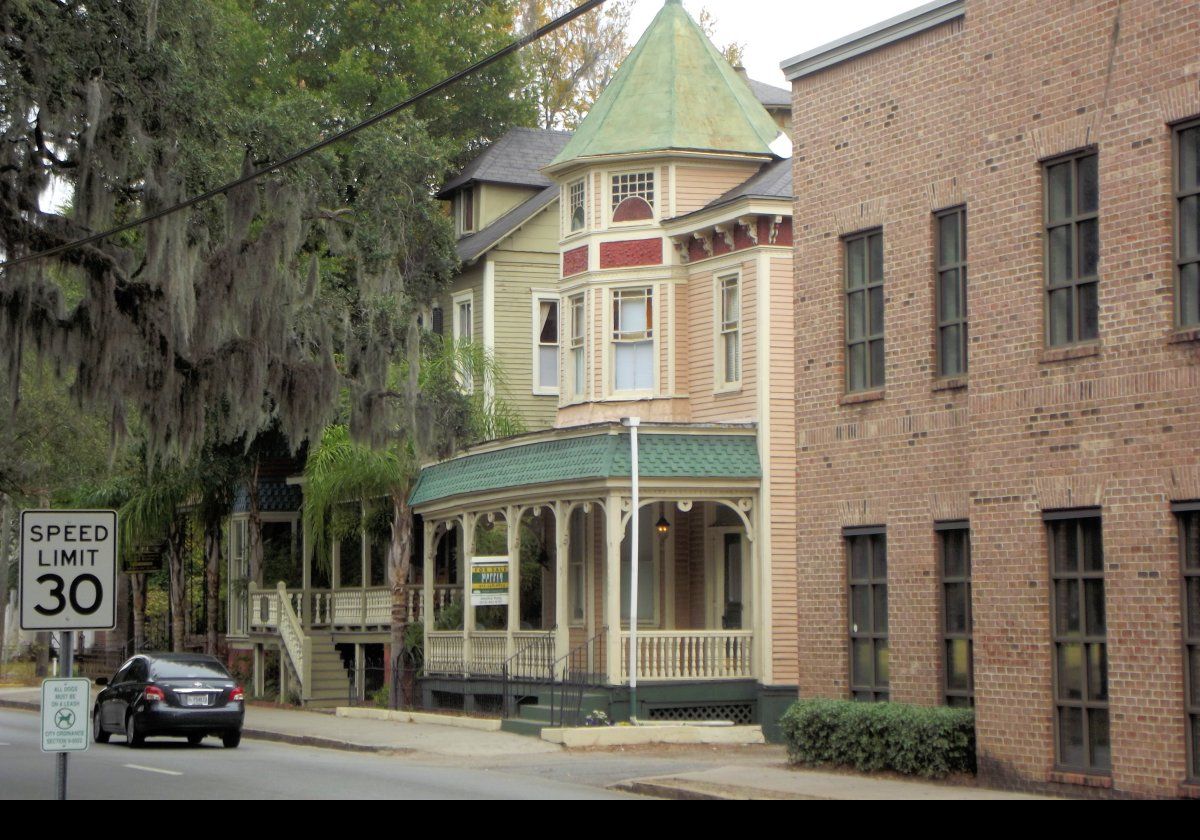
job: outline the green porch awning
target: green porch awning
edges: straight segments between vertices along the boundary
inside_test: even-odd
[[[513,445],[503,449],[467,455],[423,469],[411,498],[411,504],[416,507],[451,497],[517,487],[573,481],[627,477],[631,475],[629,434],[599,434]],[[639,467],[642,478],[759,478],[762,474],[754,435],[698,434],[656,434],[643,431],[639,436]]]

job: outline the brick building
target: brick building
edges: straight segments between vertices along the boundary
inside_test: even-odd
[[[981,774],[987,782],[1130,795],[1197,795],[1200,766],[1200,505],[1200,279],[1196,193],[1200,190],[1200,5],[1190,2],[942,0],[783,63],[793,85],[796,311],[797,497],[799,686],[801,695],[975,705]]]

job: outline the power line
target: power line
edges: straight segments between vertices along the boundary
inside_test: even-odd
[[[224,184],[172,205],[107,230],[44,250],[0,263],[0,270],[42,259],[104,239],[175,213],[225,193],[287,166],[315,152],[349,137],[397,113],[518,51],[533,42],[602,4],[606,0],[586,0],[573,9],[470,66],[421,91],[409,98],[341,131],[321,139],[312,144],[277,161]]]

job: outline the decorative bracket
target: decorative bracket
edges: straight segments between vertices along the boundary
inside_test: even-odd
[[[710,257],[713,255],[713,247],[711,237],[701,232],[694,232],[692,237],[700,242],[706,255]]]
[[[772,245],[776,244],[781,225],[784,217],[782,215],[778,215],[773,218],[770,228],[770,234],[769,243]]]
[[[713,227],[714,233],[714,241],[718,235],[723,239],[727,247],[732,250],[734,246],[733,225],[723,224],[718,224]]]
[[[738,219],[737,223],[746,229],[748,236],[755,245],[759,244],[757,217],[753,216],[743,216]]]

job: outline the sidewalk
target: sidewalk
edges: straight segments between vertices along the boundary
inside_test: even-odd
[[[981,788],[792,769],[787,766],[779,746],[664,748],[649,747],[572,750],[531,737],[496,731],[481,731],[448,724],[343,718],[331,714],[249,704],[243,732],[246,738],[341,750],[387,754],[444,762],[483,762],[497,767],[570,762],[597,764],[618,763],[630,773],[630,778],[611,786],[628,792],[668,799],[903,799],[926,800],[1040,798],[1014,793]],[[0,689],[0,707],[37,711],[40,699],[39,687]],[[666,759],[694,769],[662,775]]]

